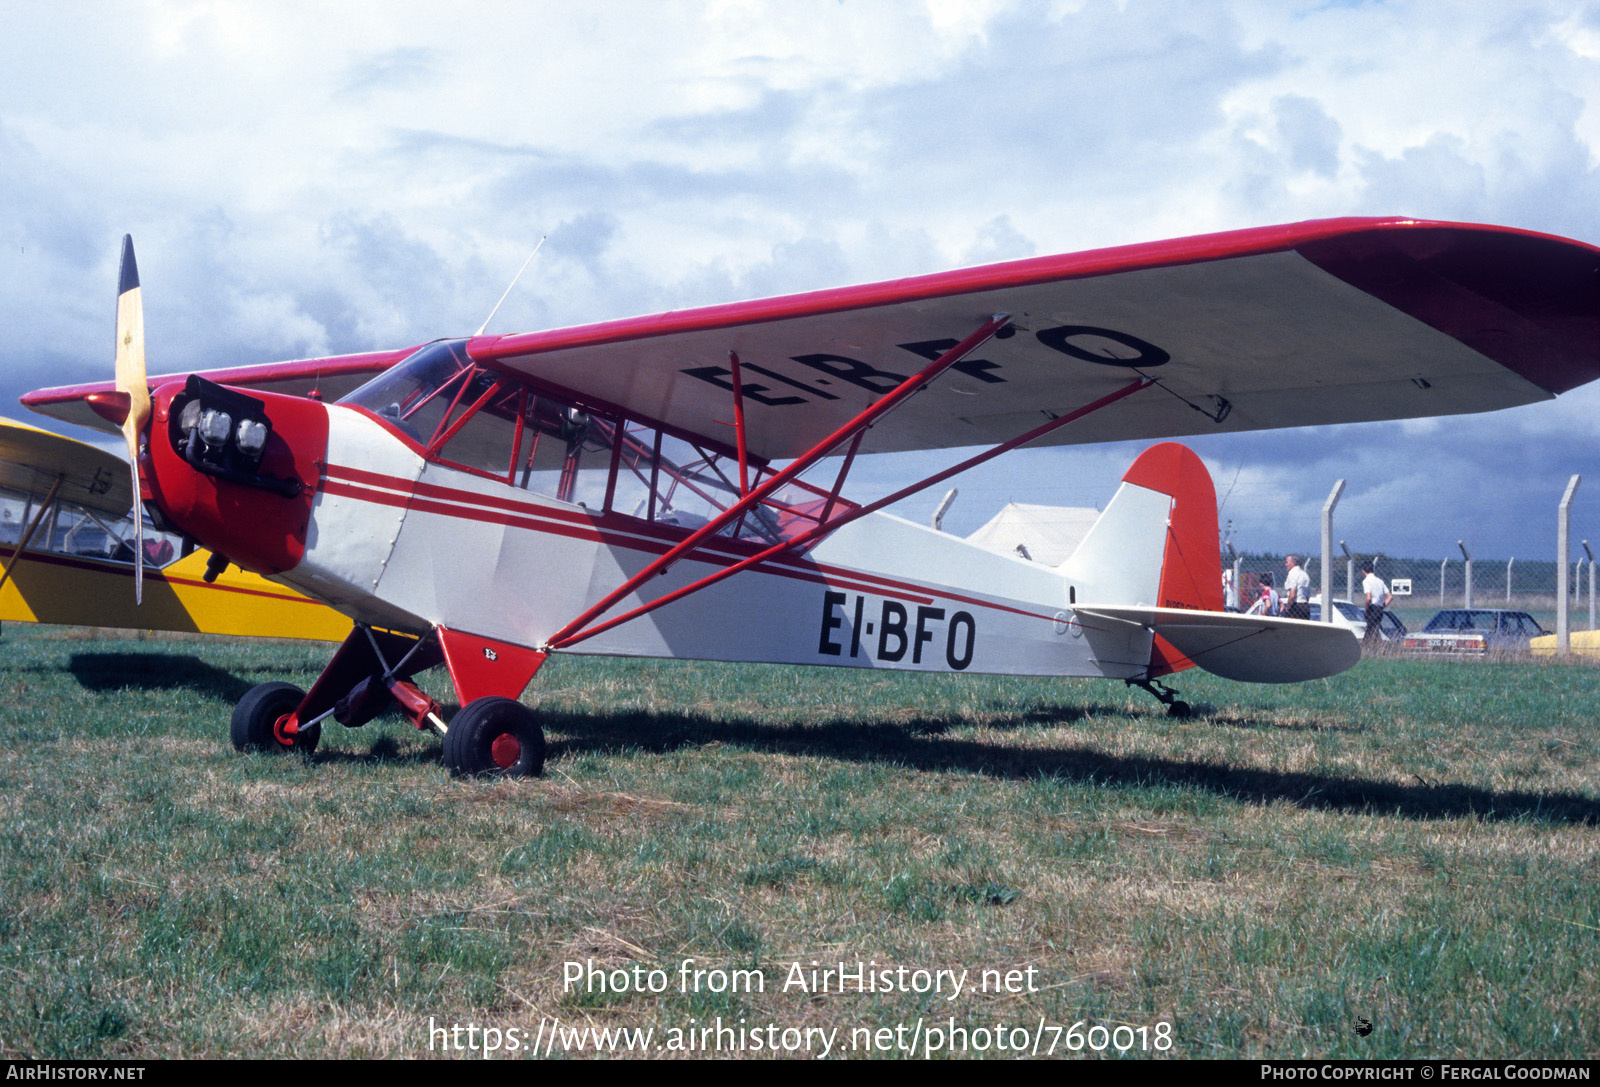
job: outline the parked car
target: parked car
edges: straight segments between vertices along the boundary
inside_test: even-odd
[[[1333,604],[1335,611],[1335,623],[1354,631],[1358,638],[1365,638],[1366,624],[1363,606],[1344,600],[1335,600]],[[1392,611],[1384,610],[1379,623],[1379,635],[1384,642],[1397,642],[1407,634],[1406,626]],[[1310,620],[1321,621],[1321,597],[1318,593],[1309,600]]]
[[[1493,654],[1519,654],[1528,652],[1530,639],[1544,635],[1546,631],[1526,612],[1495,609],[1444,609],[1435,614],[1420,632],[1406,635],[1401,642],[1402,651],[1426,656],[1472,657]]]
[[[1581,631],[1573,630],[1569,633],[1569,651],[1576,656],[1591,658],[1600,658],[1600,631],[1588,630]],[[1530,640],[1529,650],[1535,656],[1553,656],[1557,654],[1557,635],[1549,634]]]

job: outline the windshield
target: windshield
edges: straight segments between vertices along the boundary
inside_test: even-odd
[[[348,394],[338,403],[363,407],[392,422],[419,443],[426,443],[452,403],[456,378],[473,366],[466,354],[464,340],[438,342],[424,346],[402,361]]]

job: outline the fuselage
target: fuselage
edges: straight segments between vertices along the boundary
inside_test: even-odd
[[[149,451],[150,495],[173,524],[229,559],[330,605],[360,623],[419,634],[438,627],[534,649],[680,541],[737,488],[718,489],[718,466],[668,454],[675,439],[634,424],[542,404],[535,411],[524,394],[503,426],[509,449],[491,461],[489,427],[455,451],[463,421],[449,421],[467,399],[492,408],[499,393],[463,384],[429,436],[419,433],[420,413],[257,393],[271,432],[257,472],[272,487],[196,467],[175,427],[187,395],[176,385],[158,391]],[[591,653],[957,672],[1131,677],[1149,669],[1152,637],[1146,629],[1080,617],[1073,610],[1093,579],[1001,554],[877,512],[846,524],[798,553],[788,552],[588,638],[576,648]],[[617,616],[699,580],[816,523],[823,499],[802,494],[809,501],[766,504],[626,596],[606,613]],[[1154,602],[1165,520],[1150,525],[1145,555],[1124,555],[1123,564],[1148,586],[1128,599]],[[1158,496],[1151,516],[1165,518],[1166,496]]]

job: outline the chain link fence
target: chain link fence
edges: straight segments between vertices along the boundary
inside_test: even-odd
[[[1515,546],[1498,545],[1493,552],[1478,553],[1470,541],[1472,525],[1461,525],[1461,539],[1441,543],[1431,554],[1386,550],[1382,538],[1341,538],[1337,506],[1332,517],[1331,589],[1334,599],[1363,603],[1362,563],[1369,559],[1395,596],[1391,608],[1411,630],[1419,629],[1436,611],[1448,608],[1508,609],[1531,613],[1548,632],[1556,631],[1563,570],[1558,560],[1558,507],[1552,502],[1548,516],[1497,535],[1514,537]],[[1295,554],[1309,575],[1313,594],[1320,593],[1323,559],[1319,552],[1320,525],[1314,515],[1301,531],[1307,545],[1300,551],[1251,550],[1248,539],[1225,530],[1222,542],[1222,563],[1233,571],[1243,607],[1258,599],[1264,575],[1270,575],[1273,587],[1282,593],[1287,555]],[[1574,510],[1569,528],[1565,583],[1570,631],[1600,629],[1600,571],[1595,570],[1600,550],[1600,519],[1593,511]]]

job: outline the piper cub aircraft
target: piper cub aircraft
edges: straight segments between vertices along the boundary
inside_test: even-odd
[[[236,705],[231,738],[241,750],[310,749],[328,717],[354,727],[392,706],[443,735],[443,760],[456,773],[538,774],[545,737],[520,695],[551,652],[566,651],[925,671],[1107,677],[1143,687],[1178,713],[1188,710],[1162,679],[1194,665],[1237,681],[1286,682],[1336,674],[1360,658],[1355,636],[1335,625],[1223,613],[1214,490],[1200,459],[1179,444],[1158,444],[1137,459],[1091,532],[1059,568],[1001,555],[881,512],[885,506],[1025,442],[1076,443],[1484,411],[1545,399],[1600,376],[1600,249],[1505,228],[1348,218],[1029,260],[870,285],[519,335],[478,335],[389,352],[148,379],[144,370],[141,293],[130,241],[123,242],[116,382],[30,392],[23,402],[58,418],[122,428],[138,493],[159,523],[214,551],[215,561],[260,573],[343,612],[356,625],[310,690],[264,683]],[[988,449],[882,499],[858,505],[842,493],[853,463],[864,454],[987,445]],[[461,707],[449,724],[415,677],[442,662]]]

